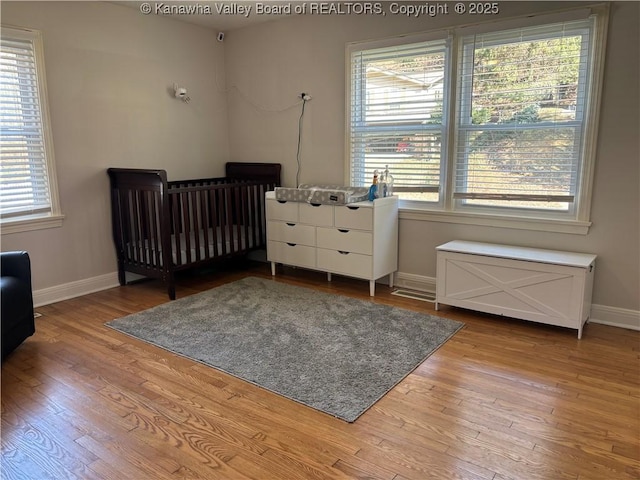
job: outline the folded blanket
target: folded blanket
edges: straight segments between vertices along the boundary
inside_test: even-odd
[[[313,184],[301,184],[298,188],[276,187],[275,191],[276,199],[282,201],[287,201],[304,202],[314,204],[339,205],[343,205],[367,200],[368,194],[368,188],[362,187]]]

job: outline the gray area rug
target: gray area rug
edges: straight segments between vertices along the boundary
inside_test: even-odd
[[[462,323],[425,314],[334,294],[330,294],[260,278],[250,277],[115,320],[105,324],[117,330],[223,371],[296,401],[349,422],[354,421],[462,327]]]

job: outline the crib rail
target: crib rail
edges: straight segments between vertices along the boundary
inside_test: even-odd
[[[208,260],[240,254],[265,245],[266,239],[266,226],[264,208],[264,194],[269,189],[269,185],[257,182],[219,182],[204,184],[187,185],[182,182],[176,182],[168,191],[170,209],[171,241],[171,249],[175,254],[174,263],[178,267]]]

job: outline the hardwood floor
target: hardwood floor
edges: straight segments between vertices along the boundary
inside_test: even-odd
[[[1,365],[2,431],[2,478],[57,479],[360,479],[403,480],[442,479],[607,480],[640,478],[640,333],[596,324],[588,324],[580,341],[574,331],[443,307],[438,315],[466,322],[466,326],[354,423],[349,424],[202,365],[106,328],[104,322],[169,301],[160,282],[152,281],[109,290],[38,308],[37,331]],[[369,300],[367,283],[335,276],[329,284],[323,274],[283,268],[275,280]],[[244,269],[179,278],[178,298],[250,275],[270,278],[269,266],[253,263]],[[379,286],[373,301],[434,314],[433,304],[391,295],[389,287]]]

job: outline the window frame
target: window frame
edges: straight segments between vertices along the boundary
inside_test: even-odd
[[[450,36],[449,95],[448,102],[448,143],[443,149],[447,157],[442,159],[439,202],[400,200],[400,219],[487,226],[586,235],[589,230],[593,179],[604,68],[609,10],[608,3],[582,8],[492,21],[429,32],[431,36],[446,34]],[[522,27],[542,25],[589,18],[593,16],[592,43],[589,61],[590,67],[585,104],[586,111],[585,115],[579,167],[581,171],[576,186],[576,202],[574,208],[561,212],[498,207],[461,206],[459,199],[454,199],[456,158],[458,153],[459,127],[457,122],[462,96],[458,76],[463,38],[476,32],[499,32]],[[346,128],[345,155],[346,160],[345,177],[347,184],[351,184],[351,134],[350,129],[351,111],[351,53],[355,50],[367,50],[395,44],[414,43],[421,40],[422,35],[403,35],[403,36],[369,42],[354,42],[347,45],[346,54]]]
[[[60,227],[64,218],[60,206],[55,161],[46,78],[42,35],[40,31],[11,25],[1,25],[1,36],[6,38],[31,41],[36,69],[36,78],[38,90],[40,111],[42,127],[42,138],[44,153],[44,160],[49,190],[50,210],[43,213],[27,213],[8,216],[0,219],[0,233],[3,235],[50,228]]]

